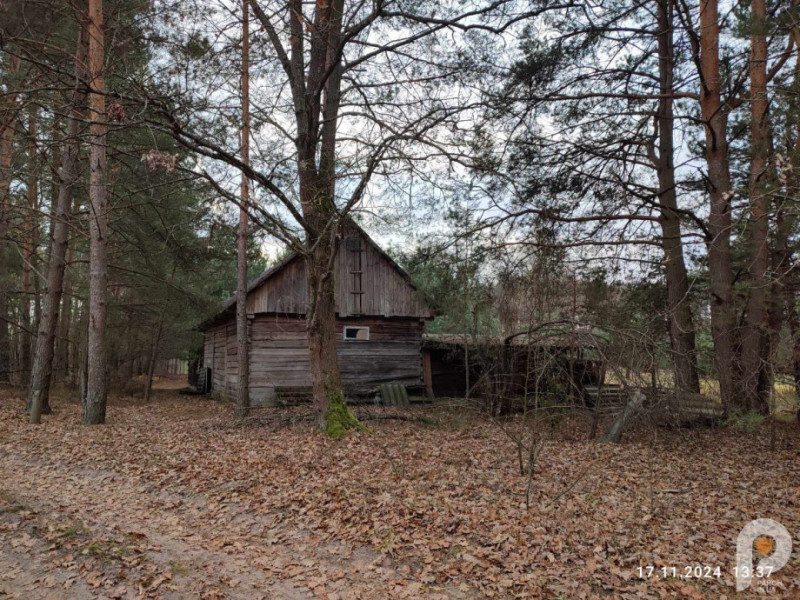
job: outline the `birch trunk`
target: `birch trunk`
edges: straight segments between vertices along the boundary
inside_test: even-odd
[[[796,277],[792,277],[792,279],[786,287],[784,291],[784,308],[786,312],[786,320],[788,324],[791,340],[791,356],[792,372],[795,390],[795,394],[800,398],[800,315],[798,315],[797,302],[797,285],[795,281]],[[797,417],[800,421],[800,409]]]

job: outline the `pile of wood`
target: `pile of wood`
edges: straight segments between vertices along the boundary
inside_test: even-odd
[[[700,422],[710,422],[715,421],[723,416],[724,410],[720,402],[700,394],[681,392],[674,390],[663,390],[658,393],[655,400],[652,404],[653,411],[660,421],[677,424]]]
[[[585,387],[585,398],[587,406],[599,415],[619,415],[629,403],[635,391],[639,391],[644,395],[645,399],[638,411],[646,415],[659,423],[676,425],[701,422],[712,422],[722,417],[723,411],[721,403],[704,395],[682,392],[669,388],[638,388],[610,385],[599,387]]]

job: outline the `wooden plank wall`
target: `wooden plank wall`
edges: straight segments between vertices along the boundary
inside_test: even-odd
[[[225,339],[226,356],[225,367],[225,382],[224,387],[225,393],[231,396],[235,396],[237,392],[238,380],[238,350],[235,321],[231,321],[226,324]]]
[[[265,313],[296,313],[301,314],[305,312],[307,300],[306,271],[304,261],[298,257],[292,261],[262,285],[248,295],[247,310],[248,314]]]
[[[252,404],[259,404],[271,400],[274,394],[275,387],[290,387],[310,385],[309,358],[305,318],[270,317],[265,315],[256,315],[251,328],[250,369],[250,395]]]
[[[362,388],[376,387],[382,383],[393,382],[414,386],[422,386],[421,334],[423,325],[421,321],[411,319],[386,320],[371,318],[357,318],[337,321],[337,346],[343,380],[346,385]],[[252,405],[272,400],[276,387],[298,387],[311,385],[310,366],[305,319],[301,318],[256,315],[250,325],[250,392]],[[235,322],[231,320],[206,332],[205,365],[212,368],[213,390],[232,396],[236,394],[238,369]],[[366,341],[344,341],[343,328],[348,325],[370,327],[370,339]]]
[[[213,357],[213,369],[212,374],[213,388],[216,390],[224,390],[225,378],[226,352],[225,354],[226,340],[225,325],[214,330]]]
[[[340,317],[367,316],[430,318],[432,314],[420,299],[416,291],[388,260],[370,243],[362,237],[363,256],[362,261],[362,287],[364,291],[360,316],[354,311],[352,288],[353,253],[347,250],[345,237],[340,243],[335,266],[337,312]],[[305,314],[307,300],[306,269],[304,261],[298,257],[248,295],[248,314],[266,313]],[[354,229],[351,234],[357,234]]]
[[[203,364],[203,368],[213,368],[213,337],[212,328],[204,332],[204,347]]]
[[[343,380],[345,384],[356,385],[374,385],[391,382],[406,385],[422,385],[422,370],[421,343],[422,323],[418,321],[391,321],[376,319],[363,318],[337,322],[337,348]],[[370,327],[370,339],[366,341],[344,341],[343,336],[343,327],[350,325]]]

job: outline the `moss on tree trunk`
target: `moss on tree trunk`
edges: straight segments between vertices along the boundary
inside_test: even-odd
[[[307,258],[309,299],[309,311],[307,317],[307,327],[310,357],[310,362],[318,429],[333,438],[341,438],[351,430],[363,431],[367,430],[350,411],[345,403],[336,345],[337,333],[334,280],[333,273],[328,272],[328,267],[332,264],[331,253],[335,252],[335,237],[317,244],[317,253]]]
[[[326,391],[328,402],[328,407],[324,415],[324,432],[330,437],[339,439],[345,436],[350,430],[363,431],[369,431],[352,413],[345,404],[341,389],[332,388]]]

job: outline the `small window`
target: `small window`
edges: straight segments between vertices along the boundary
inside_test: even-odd
[[[365,341],[369,340],[369,327],[344,327],[343,334],[344,339],[348,341]]]

